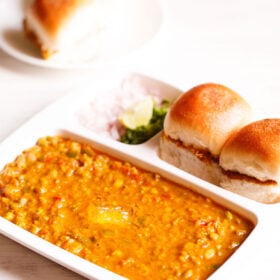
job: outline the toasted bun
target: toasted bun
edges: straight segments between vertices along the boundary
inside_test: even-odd
[[[261,181],[273,180],[279,183],[280,179],[280,119],[263,119],[249,124],[241,129],[230,138],[223,147],[220,157],[220,165],[225,170],[234,171],[257,179]]]
[[[220,181],[221,170],[217,161],[210,158],[206,156],[206,157],[200,154],[200,151],[196,151],[194,148],[186,147],[173,140],[162,132],[160,139],[159,150],[159,155],[161,159],[189,173],[213,184],[219,185]]]
[[[235,193],[239,194],[248,198],[259,202],[268,204],[273,203],[280,202],[280,187],[278,183],[274,181],[269,181],[263,182],[255,180],[252,180],[252,178],[247,176],[232,176],[227,172],[223,172],[221,176],[221,180],[220,184],[223,188]]]
[[[72,46],[87,36],[91,32],[93,32],[101,28],[104,24],[104,12],[107,1],[103,0],[35,0],[32,5],[28,9],[24,19],[24,30],[27,36],[39,45],[43,57],[48,58],[53,54],[59,52]]]
[[[213,155],[218,157],[221,149],[226,140],[231,134],[249,122],[251,118],[251,108],[247,102],[239,95],[230,89],[222,85],[211,83],[207,83],[195,87],[179,97],[172,105],[165,119],[164,126],[164,132],[173,139],[181,141],[186,146],[192,145],[197,148],[203,150],[208,150]]]
[[[28,13],[32,13],[34,17],[38,19],[38,20],[44,27],[47,33],[51,36],[55,36],[63,24],[75,11],[81,5],[85,5],[88,0],[35,0]]]

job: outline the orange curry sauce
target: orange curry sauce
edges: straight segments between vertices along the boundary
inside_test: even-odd
[[[219,267],[239,246],[253,229],[253,224],[240,216],[216,204],[212,200],[169,181],[156,174],[145,171],[127,162],[113,158],[96,150],[89,145],[58,136],[40,138],[35,146],[25,151],[3,169],[0,175],[0,215],[23,228],[68,251],[130,279],[169,279],[205,279]]]

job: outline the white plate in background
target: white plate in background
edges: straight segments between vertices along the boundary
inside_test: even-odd
[[[109,23],[109,28],[104,32],[100,32],[92,36],[88,36],[87,40],[81,42],[72,49],[67,50],[63,53],[55,55],[47,60],[42,59],[38,48],[26,38],[23,32],[22,24],[27,7],[30,5],[31,0],[11,0],[13,1],[0,0],[0,47],[7,53],[17,59],[27,63],[42,67],[65,69],[69,68],[96,67],[100,67],[114,62],[124,58],[128,55],[133,55],[135,51],[140,49],[152,41],[161,28],[163,19],[163,7],[162,0],[112,0],[114,7],[113,17]]]

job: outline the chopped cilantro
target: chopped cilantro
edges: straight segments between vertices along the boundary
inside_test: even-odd
[[[170,105],[170,101],[166,100],[163,100],[160,105],[155,105],[153,108],[153,112],[152,117],[148,125],[142,126],[140,126],[135,129],[133,129],[125,128],[124,134],[121,136],[120,141],[127,144],[140,144],[146,141],[163,129],[164,118],[165,118],[168,109]]]

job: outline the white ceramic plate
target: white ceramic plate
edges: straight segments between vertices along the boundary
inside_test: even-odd
[[[0,0],[0,47],[10,55],[17,59],[27,63],[42,67],[57,68],[65,69],[66,68],[99,67],[116,62],[128,55],[132,56],[136,50],[140,50],[145,45],[151,42],[159,31],[161,27],[163,18],[161,0],[119,0],[115,2],[116,6],[114,13],[115,17],[111,18],[108,29],[93,36],[88,36],[87,40],[80,43],[72,49],[57,55],[47,60],[42,59],[38,49],[24,36],[22,28],[22,22],[27,8],[31,1],[29,0],[11,0],[13,1]]]
[[[88,141],[100,150],[122,159],[128,160],[141,167],[161,174],[170,179],[188,187],[211,198],[220,204],[243,215],[255,224],[254,230],[240,247],[210,278],[215,279],[250,279],[250,273],[243,264],[254,259],[266,246],[265,239],[268,235],[272,239],[277,237],[277,231],[273,230],[279,205],[265,205],[250,200],[222,189],[199,179],[161,160],[158,155],[158,146],[159,134],[141,145],[129,145],[118,142],[109,135],[98,133],[85,123],[80,122],[79,115],[80,110],[89,115],[90,111],[82,110],[92,102],[97,103],[100,99],[117,101],[119,93],[126,94],[131,92],[138,93],[160,94],[166,98],[172,99],[183,92],[174,87],[149,77],[135,73],[123,73],[105,78],[96,84],[75,90],[53,104],[34,117],[0,144],[0,170],[7,163],[11,161],[24,150],[34,145],[38,138],[49,135],[62,134]],[[59,248],[26,231],[4,219],[0,217],[0,233],[10,238],[48,258],[90,279],[123,279],[121,277]]]

